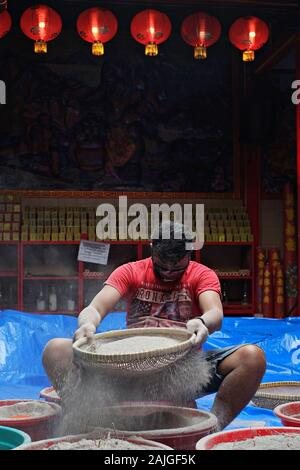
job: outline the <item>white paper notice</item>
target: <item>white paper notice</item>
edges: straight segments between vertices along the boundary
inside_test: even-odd
[[[103,265],[107,265],[110,247],[110,244],[104,243],[93,242],[81,240],[79,248],[78,257],[78,261],[80,261],[99,264]]]

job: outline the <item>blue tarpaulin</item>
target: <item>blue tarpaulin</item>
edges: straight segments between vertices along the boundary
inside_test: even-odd
[[[62,337],[71,338],[77,327],[77,318],[61,315],[39,315],[7,310],[0,312],[0,399],[15,398],[38,398],[41,389],[50,385],[43,368],[41,358],[43,349],[48,341],[52,338]],[[212,349],[237,344],[246,343],[257,344],[265,351],[267,362],[267,370],[262,382],[271,381],[283,381],[287,380],[300,381],[300,318],[293,317],[280,320],[257,318],[234,318],[226,317],[223,322],[222,330],[214,333],[208,339],[204,349]],[[272,411],[248,405],[233,422],[228,428],[262,425],[280,425],[280,421],[274,416]],[[99,327],[98,332],[125,328],[125,312],[120,313],[109,313]],[[197,400],[198,407],[204,409],[210,409],[214,395],[210,395]]]

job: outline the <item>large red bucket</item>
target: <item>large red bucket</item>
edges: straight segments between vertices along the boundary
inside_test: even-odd
[[[242,450],[243,442],[248,439],[252,439],[256,437],[263,436],[268,436],[284,434],[300,434],[300,428],[294,427],[258,427],[254,428],[247,428],[224,431],[212,434],[210,436],[206,436],[199,440],[196,445],[196,450],[217,450],[216,446],[220,444],[231,443],[235,443],[236,450]],[[270,447],[269,451],[270,450],[275,450]],[[234,448],[229,450],[235,450]]]
[[[56,428],[59,423],[61,414],[61,408],[59,405],[52,403],[47,403],[47,406],[52,408],[51,413],[40,416],[21,415],[7,418],[0,418],[0,425],[21,430],[28,434],[34,442],[35,441],[53,437]],[[15,400],[0,400],[0,408],[4,406],[13,405],[23,402],[33,402],[44,403],[43,401],[37,400]]]
[[[194,450],[197,441],[202,437],[213,432],[217,424],[217,418],[212,414],[208,412],[196,409],[184,407],[153,404],[145,402],[133,402],[129,405],[123,404],[106,408],[107,416],[103,417],[105,429],[110,429],[115,430],[125,436],[133,435],[160,442],[178,450]]]

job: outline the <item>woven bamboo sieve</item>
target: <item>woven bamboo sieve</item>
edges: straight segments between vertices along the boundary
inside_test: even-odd
[[[284,381],[280,382],[267,382],[260,385],[255,395],[252,399],[253,405],[264,408],[273,409],[278,405],[294,401],[300,401],[300,382],[292,381]],[[279,390],[283,388],[289,388],[293,394],[281,391]],[[272,389],[272,391],[265,391],[268,389]]]
[[[191,333],[184,329],[164,328],[132,328],[134,329],[119,330],[96,334],[94,341],[109,342],[136,336],[156,336],[166,337],[179,340],[178,344],[158,349],[152,349],[148,351],[133,353],[101,354],[84,350],[87,345],[87,338],[82,338],[76,341],[73,345],[74,357],[75,361],[85,366],[98,368],[111,373],[121,375],[140,375],[157,371],[175,362],[189,352],[193,345]]]

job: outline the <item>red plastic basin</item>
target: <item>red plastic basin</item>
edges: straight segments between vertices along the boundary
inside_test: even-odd
[[[254,437],[261,436],[284,434],[289,433],[300,434],[300,428],[296,427],[257,427],[255,428],[247,428],[224,431],[216,433],[206,436],[199,440],[196,444],[196,450],[216,450],[214,449],[218,444],[222,444],[232,442],[241,442]]]
[[[40,440],[42,441],[22,445],[13,450],[45,450],[54,444],[62,442],[76,442],[82,439],[89,439],[96,438],[98,439],[102,437],[107,437],[107,432],[103,433],[98,433],[96,437],[96,435],[90,436],[85,434],[81,435],[66,436],[58,438],[45,440]],[[140,440],[134,436],[128,437],[125,438],[123,434],[113,433],[112,438],[121,439],[134,444],[139,445],[145,445],[148,447],[153,447],[153,450],[159,451],[160,450],[173,450],[172,448],[159,442],[157,442],[150,440]]]
[[[296,426],[300,427],[300,402],[298,401],[296,402],[291,402],[279,405],[273,410],[275,415],[280,418],[283,425],[286,426]]]
[[[59,404],[61,403],[61,399],[58,395],[54,387],[52,385],[51,387],[47,387],[41,390],[40,393],[40,398],[42,398],[46,401]]]
[[[145,402],[133,402],[129,405],[124,403],[117,406],[111,406],[106,409],[107,419],[103,427],[114,430],[127,437],[133,435],[160,442],[169,446],[177,450],[195,450],[196,442],[202,437],[213,432],[217,424],[217,418],[211,413],[202,410],[184,407],[153,404]],[[88,431],[92,431],[91,427]]]
[[[23,431],[31,437],[32,441],[35,441],[52,437],[59,422],[61,414],[61,408],[59,405],[52,403],[47,404],[54,409],[55,413],[50,415],[34,417],[32,416],[28,417],[10,418],[0,418],[0,425],[5,426]],[[10,400],[0,400],[0,407],[9,405],[13,405],[22,402],[35,402],[38,400],[30,400],[12,399]],[[44,402],[39,401],[40,404]]]

